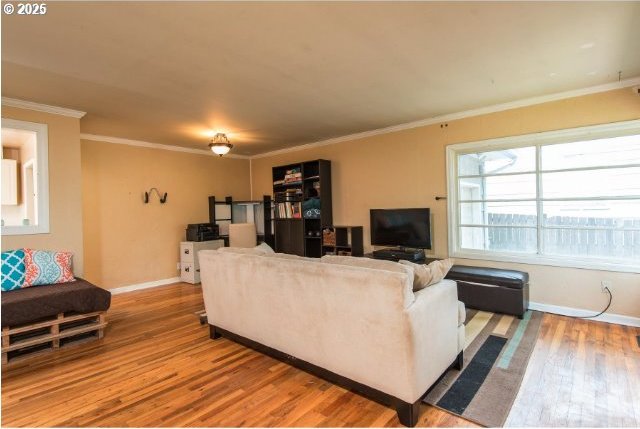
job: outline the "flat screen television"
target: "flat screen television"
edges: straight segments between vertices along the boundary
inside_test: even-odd
[[[430,208],[407,208],[405,209],[370,209],[371,244],[378,246],[395,246],[417,248],[431,249],[430,218]]]

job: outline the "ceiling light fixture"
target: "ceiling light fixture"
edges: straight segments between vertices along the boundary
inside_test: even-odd
[[[229,141],[227,137],[224,133],[218,133],[214,135],[214,136],[209,145],[209,147],[213,152],[221,157],[229,152],[233,146]]]

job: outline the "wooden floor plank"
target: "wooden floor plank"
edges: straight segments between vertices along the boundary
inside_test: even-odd
[[[196,312],[202,309],[201,288],[188,284],[178,284],[114,296],[105,337],[99,340],[41,355],[2,369],[2,426],[190,427],[201,426],[272,426],[401,427],[393,410],[228,340],[210,341],[207,327],[199,324]],[[507,423],[512,426],[582,426],[601,425],[640,426],[640,350],[635,338],[640,329],[545,314],[538,339],[522,386]],[[473,423],[431,406],[423,405],[419,426],[476,427]]]
[[[543,324],[521,388],[505,426],[564,426],[577,427],[610,426],[638,427],[640,420],[637,412],[640,383],[638,376],[640,353],[632,348],[629,338],[639,334],[640,329],[636,328],[547,314],[543,319]]]

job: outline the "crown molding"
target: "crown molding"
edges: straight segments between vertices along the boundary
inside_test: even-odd
[[[108,136],[80,133],[80,139],[83,140],[116,144],[118,144],[162,150],[164,150],[196,154],[208,156],[212,156],[217,158],[220,157],[209,150],[188,148],[180,146],[163,144]],[[245,155],[231,154],[227,154],[223,156],[226,158],[244,159],[248,159],[251,157]]]
[[[1,101],[3,106],[12,107],[48,113],[71,117],[79,119],[85,116],[86,112],[66,108],[38,103],[22,100],[6,97],[2,97]]]
[[[257,159],[345,142],[385,134],[422,127],[444,122],[519,108],[582,96],[640,85],[640,76],[628,79],[575,90],[540,96],[468,110],[382,128],[337,137],[276,150],[250,156],[245,155],[227,154],[226,158],[249,159]],[[102,142],[197,154],[215,156],[211,151],[128,139],[116,137],[87,134],[83,133],[79,136],[85,140]],[[14,107],[79,118],[83,117],[86,112],[10,98],[2,97],[2,106]]]
[[[519,108],[598,93],[640,85],[640,76],[624,80],[575,90],[540,96],[463,111],[392,126],[371,130],[304,144],[254,155],[250,158],[255,159],[273,156],[281,154],[345,142],[389,133],[427,126],[439,123]]]

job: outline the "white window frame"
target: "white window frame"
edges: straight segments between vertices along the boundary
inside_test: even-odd
[[[48,158],[48,126],[44,124],[11,119],[2,118],[2,128],[8,128],[28,131],[32,131],[36,133],[36,152],[35,169],[37,189],[37,225],[19,225],[1,226],[1,235],[19,235],[46,234],[50,232],[49,211],[49,181]]]
[[[464,249],[460,247],[459,227],[461,227],[458,206],[458,156],[463,154],[533,146],[537,146],[536,171],[536,199],[529,199],[536,202],[537,216],[537,224],[538,242],[538,250],[542,244],[542,224],[543,220],[541,199],[541,146],[552,144],[565,143],[640,134],[640,120],[614,123],[531,134],[450,145],[446,149],[448,200],[448,236],[449,256],[456,258],[473,259],[541,265],[624,272],[640,273],[640,261],[630,263],[617,261],[611,262],[598,258],[577,257],[536,254],[520,254],[514,253]],[[616,198],[606,197],[590,197],[595,200],[611,200]],[[593,168],[572,169],[566,171],[589,170]],[[563,170],[544,170],[548,172],[565,171]],[[630,199],[640,198],[640,196],[631,196]],[[557,198],[564,201],[572,198]],[[532,173],[527,171],[519,174]]]

